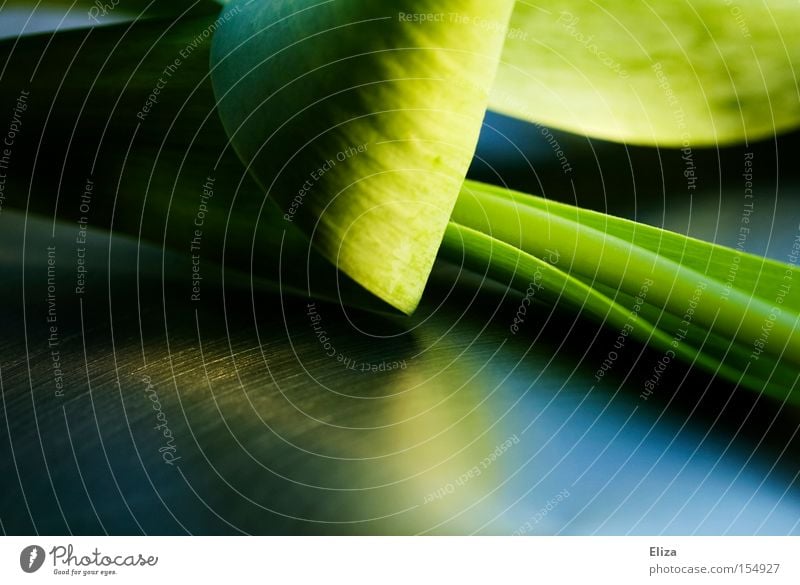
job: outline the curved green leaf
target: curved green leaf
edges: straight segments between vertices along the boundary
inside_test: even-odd
[[[667,146],[710,145],[759,139],[800,126],[800,92],[797,85],[800,66],[800,3],[789,0],[772,0],[733,3],[727,0],[654,0],[649,2],[558,0],[539,3],[521,0],[516,3],[489,107],[509,115],[605,139]]]
[[[363,0],[328,2],[309,1],[231,2],[226,8],[212,48],[212,79],[222,120],[238,154],[280,208],[287,222],[300,224],[320,252],[360,284],[404,312],[411,313],[417,305],[434,260],[453,205],[471,161],[488,100],[488,89],[493,81],[512,2],[407,0],[389,5]]]

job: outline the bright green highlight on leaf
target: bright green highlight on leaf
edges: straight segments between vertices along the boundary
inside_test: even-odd
[[[524,0],[516,3],[489,107],[506,114],[579,133],[617,141],[668,146],[701,146],[761,139],[800,125],[800,42],[800,3],[793,0],[766,0],[735,2],[724,0],[594,0]]]
[[[449,216],[474,152],[513,2],[464,1],[447,4],[448,14],[442,14],[444,3],[427,0],[392,2],[247,1],[229,3],[225,14],[230,17],[215,33],[212,54],[212,77],[221,117],[234,148],[268,194],[278,204],[286,221],[301,225],[318,251],[363,286],[407,314],[415,309],[431,269]]]

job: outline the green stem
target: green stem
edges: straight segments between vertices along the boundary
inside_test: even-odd
[[[683,240],[682,262],[674,260],[675,254],[659,253],[635,243],[636,237],[623,238],[589,225],[594,219],[585,217],[588,211],[468,181],[458,200],[439,255],[453,262],[460,262],[519,291],[554,300],[562,299],[613,327],[630,329],[631,337],[752,389],[765,391],[782,400],[794,387],[800,355],[799,313],[792,298],[779,295],[781,285],[800,277],[796,268],[747,255],[737,256],[739,267],[770,263],[754,280],[743,278],[733,284],[718,277],[719,269],[707,269],[709,254],[716,252],[728,258],[730,251],[706,243],[661,231],[667,238]],[[643,230],[654,229],[604,216],[617,229]],[[774,291],[772,301],[765,291]],[[639,297],[641,307],[633,311]]]

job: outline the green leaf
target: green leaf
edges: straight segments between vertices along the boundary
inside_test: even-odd
[[[415,309],[429,274],[454,203],[473,156],[512,5],[510,0],[491,3],[471,0],[452,5],[431,0],[408,0],[387,4],[363,0],[329,2],[276,0],[268,2],[232,1],[224,11],[223,24],[215,33],[212,55],[212,77],[221,117],[236,151],[270,197],[277,202],[287,222],[300,224],[321,254],[371,292],[408,314]]]
[[[547,125],[612,140],[668,146],[709,145],[755,140],[800,126],[800,94],[797,77],[800,60],[800,3],[783,0],[732,3],[728,0],[656,0],[648,2],[621,0],[555,0],[544,3],[516,2],[490,104],[497,111]]]
[[[765,390],[781,400],[791,393],[800,365],[800,296],[796,291],[800,278],[796,253],[792,264],[783,264],[641,224],[467,180],[456,205],[441,251],[444,257],[457,262],[465,258],[471,267],[522,292],[532,293],[551,301],[560,298],[617,329],[631,325],[630,335],[665,352],[668,358],[678,357],[755,390]]]

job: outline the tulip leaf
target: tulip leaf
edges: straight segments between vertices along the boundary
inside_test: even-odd
[[[517,1],[489,107],[502,113],[583,134],[624,142],[668,146],[713,145],[759,139],[800,126],[800,95],[797,78],[800,55],[800,3],[784,0],[733,3],[728,0],[658,0],[637,3],[626,0],[554,0],[540,3]]]
[[[467,180],[456,205],[442,248],[442,255],[452,261],[466,261],[468,267],[486,274],[521,292],[530,292],[550,301],[560,298],[614,327],[629,329],[630,335],[673,356],[698,365],[734,383],[800,403],[798,392],[791,393],[800,365],[800,297],[796,289],[800,280],[797,245],[787,256],[788,264],[780,263],[638,223]]]
[[[362,0],[329,2],[276,0],[268,2],[235,1],[226,6],[212,46],[212,80],[224,126],[237,153],[281,211],[287,222],[302,226],[318,251],[360,284],[406,314],[415,310],[431,268],[452,208],[473,156],[513,2],[406,0],[389,4]]]

